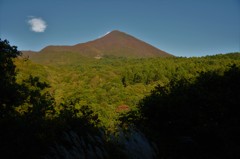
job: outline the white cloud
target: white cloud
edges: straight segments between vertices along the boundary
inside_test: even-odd
[[[37,32],[44,32],[47,27],[47,26],[46,22],[42,19],[40,18],[36,18],[31,16],[30,18],[32,18],[28,20],[28,24],[30,25],[32,31]]]

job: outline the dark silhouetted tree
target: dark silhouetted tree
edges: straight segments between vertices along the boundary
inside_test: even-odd
[[[141,113],[138,127],[148,134],[150,138],[156,142],[159,147],[162,158],[197,158],[201,159],[208,158],[240,158],[240,140],[239,136],[240,130],[240,68],[233,64],[229,69],[222,73],[216,71],[212,71],[200,74],[196,79],[172,79],[168,85],[162,86],[157,86],[150,95],[146,97],[140,102],[139,107]]]
[[[3,42],[0,38],[0,118],[2,118],[8,115],[13,111],[13,107],[15,106],[18,101],[17,98],[18,98],[18,94],[16,90],[18,86],[16,83],[16,77],[15,79],[16,73],[15,67],[13,60],[15,58],[20,55],[22,53],[18,51],[16,46],[11,46],[7,40],[3,40]]]

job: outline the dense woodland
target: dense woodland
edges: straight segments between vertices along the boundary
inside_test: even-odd
[[[195,158],[199,159],[240,158],[240,111],[239,107],[240,99],[240,53],[219,54],[214,56],[196,57],[133,58],[106,56],[100,59],[88,58],[83,58],[76,61],[56,60],[46,63],[42,61],[34,62],[20,54],[16,46],[11,46],[7,40],[0,40],[0,47],[0,151],[3,158],[131,158],[191,159]]]

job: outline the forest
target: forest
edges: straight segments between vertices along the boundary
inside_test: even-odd
[[[208,158],[215,159],[225,158],[234,159],[240,158],[240,111],[239,107],[240,99],[240,52],[231,53],[200,57],[167,57],[145,58],[134,58],[106,56],[100,59],[88,58],[83,58],[76,61],[63,61],[54,60],[50,62],[40,61],[35,62],[23,56],[16,46],[11,46],[7,40],[0,40],[0,146],[1,158],[92,158],[131,158],[135,159],[139,158],[184,159],[204,159]]]

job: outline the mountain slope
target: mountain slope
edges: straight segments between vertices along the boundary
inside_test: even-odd
[[[165,52],[156,48],[151,45],[144,42],[132,36],[122,32],[115,30],[104,36],[98,39],[84,43],[77,44],[72,46],[48,46],[43,49],[35,55],[31,53],[27,53],[23,52],[30,57],[33,61],[38,62],[42,60],[50,60],[54,61],[57,60],[53,58],[69,59],[69,55],[74,56],[74,58],[80,58],[84,57],[99,58],[106,56],[125,57],[141,58],[144,57],[162,57],[173,56]]]

